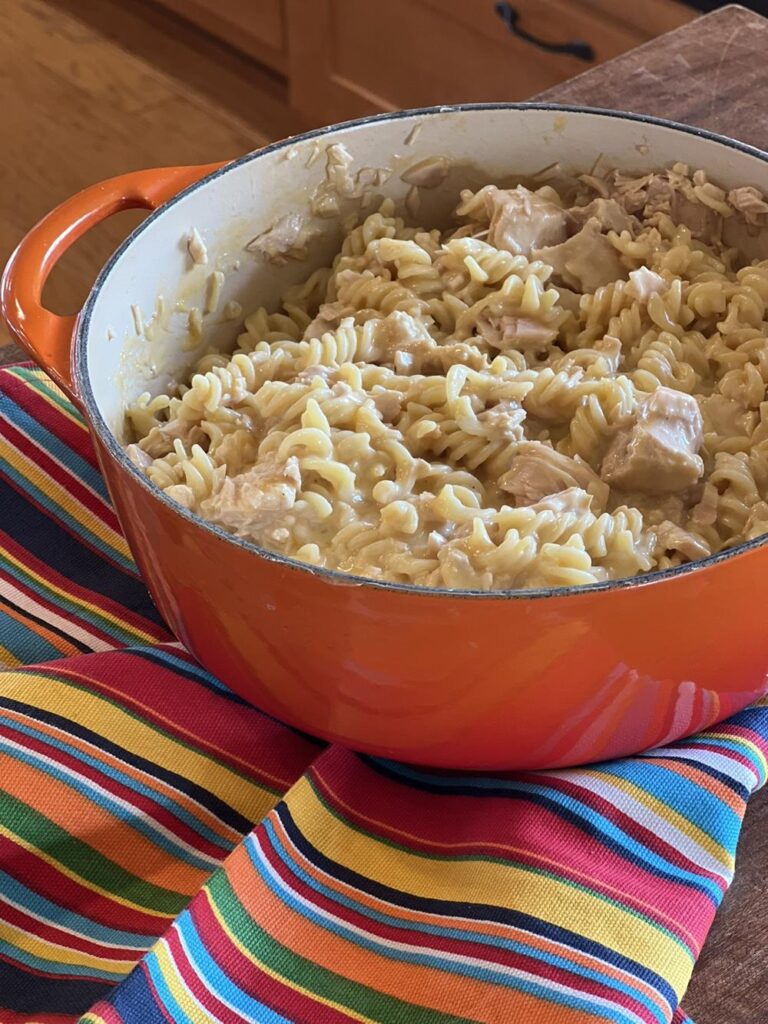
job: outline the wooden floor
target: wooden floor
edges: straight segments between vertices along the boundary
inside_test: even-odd
[[[302,128],[289,109],[281,80],[146,0],[38,0],[6,0],[0,6],[0,93],[2,97],[3,157],[0,172],[0,266],[4,263],[25,232],[54,205],[92,182],[136,168],[208,162],[233,157]],[[121,238],[142,216],[131,210],[91,232],[70,251],[53,273],[45,296],[47,304],[58,313],[78,310],[99,267]],[[9,340],[3,328],[0,345]]]

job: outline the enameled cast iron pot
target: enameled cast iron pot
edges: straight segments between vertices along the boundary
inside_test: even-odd
[[[431,155],[450,157],[454,169],[440,189],[423,192],[422,221],[429,226],[454,204],[458,187],[536,171],[558,160],[566,167],[588,170],[601,153],[606,165],[639,172],[683,160],[728,187],[752,183],[768,192],[768,155],[693,128],[612,112],[511,104],[428,109],[369,118],[281,142],[221,166],[139,171],[93,186],[61,205],[32,230],[12,257],[2,283],[3,313],[15,337],[82,408],[126,536],[154,599],[172,629],[203,665],[256,705],[293,726],[369,753],[453,768],[517,769],[562,766],[631,753],[691,733],[736,711],[765,691],[768,666],[765,613],[768,590],[768,544],[761,539],[695,564],[645,577],[569,590],[503,593],[433,591],[366,581],[302,565],[249,545],[200,520],[155,489],[122,452],[125,403],[146,389],[156,394],[199,353],[182,350],[187,316],[174,303],[201,304],[208,274],[217,267],[227,272],[221,304],[236,298],[248,310],[274,299],[283,284],[305,279],[311,267],[328,262],[340,237],[335,219],[322,220],[307,263],[275,265],[244,251],[246,243],[287,213],[307,211],[308,196],[324,180],[327,146],[344,142],[357,167],[388,167],[394,171],[380,191],[402,201],[409,186],[400,179],[402,170]],[[42,284],[57,258],[92,225],[129,206],[154,210],[105,266],[78,318],[58,317],[41,307]],[[231,344],[238,325],[216,314],[206,317],[206,343]],[[192,267],[184,241],[195,226],[208,247],[208,264]]]

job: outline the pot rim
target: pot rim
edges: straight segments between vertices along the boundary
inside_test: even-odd
[[[531,101],[452,104],[395,111],[337,123],[283,139],[234,159],[183,189],[147,216],[118,247],[101,269],[77,319],[71,356],[75,389],[89,424],[111,457],[143,487],[150,497],[164,504],[182,519],[228,543],[289,569],[315,576],[332,585],[371,588],[425,598],[466,598],[491,600],[532,599],[585,596],[600,592],[629,590],[661,584],[666,581],[709,569],[768,544],[768,535],[745,542],[702,559],[672,568],[619,579],[578,586],[529,589],[486,590],[432,588],[411,584],[377,580],[312,565],[269,550],[231,534],[174,501],[159,488],[131,461],[102,416],[90,385],[87,340],[94,305],[114,266],[136,239],[170,207],[183,200],[204,185],[243,165],[300,142],[324,137],[340,130],[419,116],[423,118],[451,112],[477,112],[499,110],[546,111],[593,115],[625,120],[665,128],[720,144],[768,163],[768,152],[718,133],[664,118],[606,108]]]

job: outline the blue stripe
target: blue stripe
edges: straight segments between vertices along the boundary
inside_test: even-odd
[[[674,769],[648,758],[643,761],[640,772],[637,763],[618,761],[601,767],[600,771],[609,777],[625,780],[640,788],[652,797],[662,802],[715,841],[728,848],[728,841],[735,845],[741,827],[742,817],[707,788],[700,785]]]
[[[25,664],[36,661],[41,661],[62,658],[62,652],[41,635],[14,617],[7,615],[0,607],[0,639],[4,647],[16,658]]]
[[[233,1004],[244,1018],[262,1024],[292,1024],[291,1021],[245,992],[227,975],[223,972],[202,941],[189,911],[184,911],[173,926],[182,938],[190,959],[204,984],[223,1001]],[[280,965],[274,965],[278,971]]]

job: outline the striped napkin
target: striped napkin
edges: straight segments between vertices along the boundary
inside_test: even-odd
[[[3,1023],[184,1024],[385,1022],[389,1024],[660,1024],[687,1019],[678,1006],[719,903],[732,878],[736,844],[748,796],[766,780],[768,704],[756,705],[715,729],[640,757],[579,769],[527,774],[467,775],[409,767],[318,744],[255,710],[201,669],[169,635],[143,588],[112,511],[82,420],[53,384],[37,369],[0,369],[0,813],[0,1019]]]

